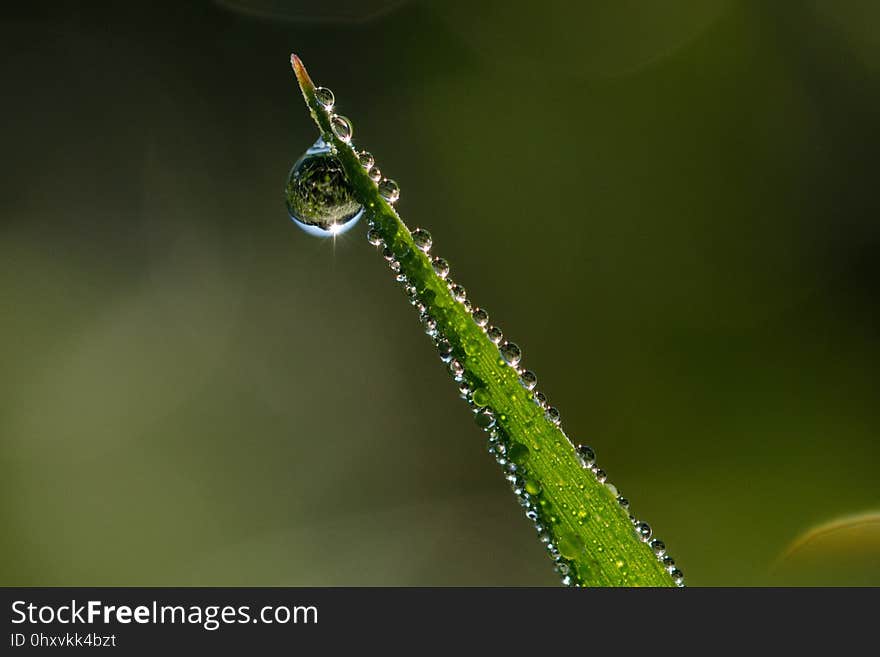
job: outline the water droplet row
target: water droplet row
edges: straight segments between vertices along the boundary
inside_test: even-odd
[[[615,485],[608,481],[606,472],[597,466],[595,452],[589,445],[579,444],[575,448],[580,463],[583,468],[592,472],[599,483],[604,484],[616,499],[620,507],[629,514],[629,518],[638,539],[648,544],[654,555],[670,576],[677,587],[684,587],[684,574],[676,567],[674,559],[668,555],[665,543],[653,535],[653,531],[649,523],[637,518],[629,512],[630,506],[629,500],[623,496]]]
[[[488,448],[495,458],[529,520],[534,524],[539,537],[552,560],[563,584],[571,586],[580,584],[574,563],[562,555],[553,536],[553,516],[547,518],[542,506],[542,487],[538,482],[525,478],[523,463],[528,460],[529,448],[522,444],[511,441],[500,425],[495,411],[490,405],[490,396],[487,388],[470,378],[452,343],[440,330],[436,318],[432,316],[428,306],[420,297],[418,288],[400,274],[401,265],[383,239],[380,231],[373,225],[370,219],[371,225],[367,233],[367,241],[378,248],[401,284],[412,305],[416,307],[422,326],[435,345],[441,361],[445,363],[451,377],[457,382],[460,396],[471,406],[475,423],[488,435]],[[477,323],[484,326],[489,321],[485,311],[471,308],[465,288],[451,280],[446,280],[450,296],[471,313]],[[514,369],[522,356],[518,346],[508,341],[499,346],[499,356]],[[413,242],[418,249],[429,255],[433,240],[429,232],[420,228],[411,232]],[[444,259],[434,256],[430,260],[433,271],[442,279],[448,279],[449,265]]]
[[[541,509],[541,484],[522,478],[522,462],[527,459],[528,447],[510,440],[498,422],[495,411],[491,408],[488,390],[469,381],[464,365],[456,358],[452,343],[441,332],[427,305],[420,300],[417,288],[403,277],[397,276],[412,304],[417,307],[424,330],[433,340],[441,360],[446,363],[450,374],[459,385],[460,396],[472,407],[476,424],[484,431],[489,433],[488,446],[490,452],[496,459],[530,521],[534,523],[540,539],[548,551],[563,584],[571,586],[580,585],[575,563],[563,555],[553,536],[553,517],[547,518]],[[490,340],[499,346],[499,355],[504,363],[517,371],[522,386],[532,393],[536,403],[544,409],[545,417],[556,425],[560,424],[560,412],[554,407],[550,406],[542,393],[536,391],[537,377],[533,371],[519,367],[523,354],[518,345],[504,339],[500,328],[490,325],[488,312],[484,309],[470,307],[469,311],[476,325],[482,329]],[[665,544],[654,536],[649,524],[630,515],[635,535],[647,544],[678,587],[684,585],[684,576],[667,553]],[[588,445],[578,445],[575,449],[580,465],[592,472],[598,482],[605,485],[624,511],[629,512],[629,502],[608,479],[607,473],[596,465],[596,453]],[[464,287],[449,279],[450,267],[445,258],[433,257],[431,261],[432,270],[446,282],[451,295],[458,303],[469,304]],[[382,253],[393,271],[400,272],[400,266],[392,252],[384,243],[378,230],[371,227],[367,234],[368,241],[375,246],[382,247]],[[417,248],[429,255],[434,240],[429,232],[421,227],[410,233]]]
[[[488,449],[502,469],[529,520],[533,522],[540,540],[545,546],[564,585],[580,585],[576,563],[566,555],[577,551],[564,543],[566,537],[554,536],[553,526],[559,518],[545,512],[546,500],[542,499],[540,483],[526,478],[529,447],[509,439],[491,406],[488,390],[478,382],[470,380],[463,363],[456,357],[452,342],[440,331],[436,318],[432,317],[428,303],[419,297],[419,291],[402,272],[402,266],[371,219],[367,240],[379,249],[410,301],[417,308],[422,326],[435,345],[450,374],[458,384],[460,396],[471,406],[476,424],[488,434]],[[446,284],[452,299],[463,306],[491,342],[497,346],[501,362],[515,371],[523,388],[531,394],[534,402],[543,410],[546,420],[557,426],[561,426],[561,414],[537,388],[538,379],[533,371],[520,366],[523,356],[521,348],[514,342],[507,340],[499,327],[491,324],[488,312],[482,308],[475,308],[468,299],[465,288],[450,278],[450,266],[445,259],[435,256],[430,259],[432,269]],[[629,514],[636,538],[647,544],[677,586],[684,586],[684,576],[667,552],[665,544],[654,536],[650,524]],[[318,103],[328,113],[331,130],[340,141],[351,146],[354,127],[349,119],[333,112],[336,102],[331,90],[320,87],[314,91]],[[598,483],[607,487],[623,510],[629,513],[629,502],[608,479],[606,472],[598,467],[594,450],[586,445],[572,446],[582,467],[593,473]],[[400,198],[398,183],[382,176],[373,156],[368,151],[355,151],[361,165],[376,184],[380,195],[392,205]],[[411,232],[414,245],[429,257],[433,242],[431,234],[425,229],[419,228]]]
[[[489,323],[489,313],[483,308],[475,308],[470,311],[476,325],[481,328],[490,340],[499,347],[499,354],[504,363],[517,371],[521,385],[532,394],[535,403],[543,409],[545,418],[557,426],[561,425],[561,414],[557,408],[549,404],[545,395],[536,389],[538,378],[532,370],[520,367],[523,352],[518,345],[504,338],[503,330]],[[684,586],[684,577],[672,558],[667,554],[665,544],[658,539],[652,538],[653,532],[649,524],[630,515],[636,536],[643,542],[648,543],[656,557],[670,575],[677,586]],[[556,570],[565,585],[574,585],[573,565],[557,552],[538,510],[528,505],[527,517],[535,522],[542,540],[547,546],[556,563]],[[578,445],[575,449],[582,466],[592,472],[598,482],[608,488],[623,510],[629,511],[629,502],[608,479],[607,473],[596,465],[595,451],[587,445]],[[472,396],[471,402],[480,408],[478,422],[484,429],[495,431],[495,440],[490,439],[490,449],[501,465],[508,468],[517,466],[510,463],[502,443],[496,438],[503,433],[494,423],[479,419],[491,416],[492,412],[481,399]],[[460,287],[449,280],[449,264],[441,258],[435,258],[433,262],[441,262],[439,275],[446,280],[456,300],[463,301],[464,294],[454,292]],[[420,228],[419,233],[426,232]]]
[[[366,171],[370,179],[376,183],[379,193],[388,203],[393,204],[399,200],[400,194],[399,186],[394,180],[384,177],[376,164],[374,156],[367,151],[354,149],[353,143],[354,127],[350,119],[335,112],[335,97],[332,91],[325,87],[318,87],[314,89],[315,98],[319,106],[327,115],[331,131],[336,138],[353,149],[361,165]]]

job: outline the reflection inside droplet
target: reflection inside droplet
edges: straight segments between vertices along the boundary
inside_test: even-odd
[[[320,137],[292,167],[286,185],[285,192],[288,214],[295,224],[311,235],[322,237],[331,237],[346,231],[356,224],[364,212],[363,207],[355,200],[340,162],[331,154],[329,146]]]

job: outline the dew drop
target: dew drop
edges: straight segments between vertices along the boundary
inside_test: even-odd
[[[438,332],[437,327],[437,321],[428,315],[424,315],[422,321],[426,334],[432,337],[436,336]],[[457,374],[453,371],[453,375],[457,376]],[[461,365],[459,362],[458,364],[459,368]]]
[[[604,470],[600,469],[596,469],[594,474],[596,478],[599,483],[604,483],[607,479],[607,474]]]
[[[367,233],[367,239],[369,243],[375,246],[380,246],[383,242],[381,235],[377,229],[371,228]]]
[[[480,428],[487,431],[495,425],[495,418],[493,413],[488,409],[484,409],[475,415],[475,421]]]
[[[652,530],[649,524],[643,521],[640,521],[635,524],[635,530],[638,537],[644,542],[650,541],[652,534]]]
[[[557,408],[553,407],[549,407],[545,413],[545,417],[554,424],[559,424],[561,420],[560,413]]]
[[[536,404],[543,408],[547,406],[547,399],[545,394],[539,391],[534,393],[534,400]]]
[[[488,391],[484,388],[478,388],[473,391],[472,396],[473,403],[478,406],[485,406],[489,404],[490,399]]]
[[[334,135],[341,141],[347,144],[351,141],[353,134],[353,126],[350,120],[342,115],[335,114],[330,118],[331,129]]]
[[[509,448],[508,455],[510,460],[517,464],[521,464],[527,461],[529,457],[530,451],[528,447],[521,443],[515,443]]]
[[[450,290],[453,297],[456,301],[460,302],[464,302],[466,299],[466,292],[465,288],[460,285],[453,285]]]
[[[462,364],[457,360],[452,360],[449,364],[449,369],[451,374],[455,377],[460,377],[464,372],[464,368]]]
[[[384,177],[378,185],[378,190],[381,196],[388,202],[392,204],[396,202],[399,199],[400,193],[399,187],[395,181]]]
[[[289,174],[285,190],[287,212],[294,223],[309,234],[320,237],[335,236],[353,227],[364,213],[363,208],[355,199],[341,164],[324,141],[320,137],[293,166]]]
[[[500,343],[503,338],[503,333],[500,328],[493,326],[487,330],[487,335],[492,342],[496,344]]]
[[[658,558],[663,557],[666,551],[666,547],[664,542],[658,539],[652,539],[649,544],[654,553]]]
[[[573,559],[577,558],[584,549],[584,545],[582,539],[574,535],[563,535],[559,537],[558,546],[559,553],[566,558]]]
[[[531,391],[536,387],[537,383],[537,377],[535,373],[530,370],[524,370],[520,376],[520,382],[527,390]]]
[[[662,565],[667,569],[667,572],[670,572],[675,569],[675,562],[673,558],[669,555],[665,555],[661,560]]]
[[[488,323],[489,317],[488,312],[480,308],[476,308],[472,313],[472,317],[478,326],[483,327]]]
[[[368,171],[368,175],[373,182],[377,182],[383,177],[381,172],[378,168],[374,167]]]
[[[541,484],[534,480],[526,480],[525,485],[525,490],[531,495],[537,495],[541,493],[542,489]]]
[[[424,252],[428,252],[430,250],[432,243],[432,238],[430,234],[426,229],[418,228],[412,232],[412,239],[417,247]]]
[[[453,349],[451,344],[446,340],[441,340],[437,346],[440,357],[444,362],[448,362],[451,358],[453,353]]]
[[[314,91],[316,99],[323,108],[328,111],[332,109],[335,103],[335,97],[333,93],[329,88],[323,87],[317,87]]]
[[[444,279],[448,276],[450,269],[448,262],[444,259],[440,257],[434,257],[432,261],[432,267],[436,275]]]
[[[579,444],[576,448],[581,464],[585,468],[590,468],[595,464],[596,456],[594,450],[588,445]]]
[[[609,490],[615,497],[615,499],[618,495],[618,491],[615,485],[610,482],[606,482],[605,485]]]
[[[375,162],[373,155],[371,153],[362,150],[358,152],[357,156],[360,163],[365,169],[369,171],[373,166]]]
[[[675,568],[670,572],[670,576],[671,576],[675,585],[680,587],[684,585],[684,576],[681,570]]]
[[[518,345],[509,341],[503,343],[499,348],[499,352],[501,356],[507,364],[513,367],[516,367],[522,358],[522,352]]]
[[[619,506],[625,510],[629,510],[630,503],[628,499],[622,496],[618,495],[617,500]]]

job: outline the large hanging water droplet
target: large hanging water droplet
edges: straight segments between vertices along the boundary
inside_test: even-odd
[[[292,167],[287,182],[285,192],[287,209],[290,217],[298,226],[311,235],[322,237],[338,235],[354,226],[364,213],[363,207],[355,200],[341,164],[337,158],[331,154],[329,146],[319,138]]]
[[[351,140],[353,135],[353,125],[349,119],[341,115],[334,114],[330,120],[331,128],[335,136],[343,142],[348,144]]]

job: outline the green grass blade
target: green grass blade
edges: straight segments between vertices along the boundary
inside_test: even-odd
[[[366,210],[374,240],[379,243],[442,351],[472,408],[477,423],[490,434],[490,446],[547,548],[565,585],[581,586],[680,586],[684,580],[658,539],[653,538],[649,527],[628,514],[628,505],[605,479],[605,473],[584,459],[559,427],[557,413],[523,385],[514,349],[504,342],[494,343],[486,332],[490,325],[480,326],[462,289],[436,272],[424,243],[419,246],[393,207],[382,195],[348,139],[342,139],[333,131],[334,109],[325,107],[316,96],[316,88],[300,60],[294,55],[291,59],[304,99],[323,137],[341,163],[356,198]]]

